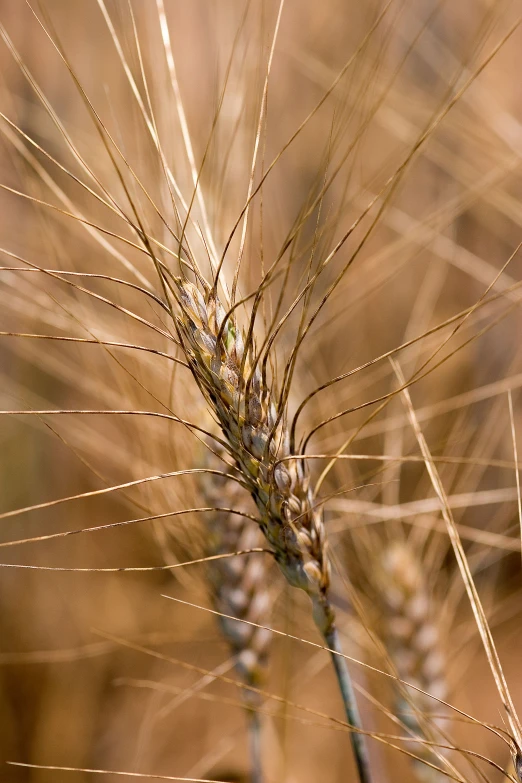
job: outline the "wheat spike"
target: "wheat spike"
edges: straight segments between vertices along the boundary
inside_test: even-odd
[[[351,683],[335,626],[335,616],[329,600],[330,571],[325,531],[321,511],[315,508],[306,463],[300,459],[290,459],[290,443],[285,418],[278,415],[271,398],[271,391],[259,368],[252,342],[246,347],[243,333],[236,320],[234,312],[227,315],[217,296],[215,289],[205,286],[204,294],[194,285],[184,280],[176,279],[181,315],[177,320],[178,333],[190,367],[199,386],[220,426],[231,454],[257,506],[262,531],[272,548],[279,567],[290,584],[304,590],[312,600],[314,619],[329,648],[335,651],[332,656],[349,723],[357,730],[361,725]],[[351,738],[361,783],[371,780],[365,744],[362,734],[352,733]]]
[[[324,527],[320,511],[314,509],[307,470],[303,460],[280,461],[290,456],[288,433],[282,419],[276,426],[277,415],[268,390],[256,365],[251,378],[252,356],[245,355],[244,337],[233,316],[225,317],[225,311],[213,291],[209,289],[204,297],[192,283],[177,281],[183,316],[177,321],[184,348],[194,376],[218,420],[236,463],[240,469],[261,516],[260,523],[264,534],[273,548],[276,560],[289,583],[306,591],[313,601],[315,620],[323,633],[328,633],[334,623],[334,615],[327,597],[330,579]]]
[[[381,591],[387,649],[400,679],[440,699],[446,699],[445,662],[439,630],[433,616],[430,597],[421,565],[410,545],[403,543],[395,543],[385,551],[382,563],[383,579]],[[443,707],[425,694],[406,686],[397,689],[397,710],[403,723],[412,734],[422,738],[428,738],[429,726],[435,727],[440,724]],[[446,779],[441,773],[420,763],[415,763],[415,771],[422,780],[432,783]],[[410,750],[421,758],[436,764],[436,759],[427,746],[415,743]]]

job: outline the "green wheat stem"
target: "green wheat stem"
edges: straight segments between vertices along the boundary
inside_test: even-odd
[[[359,777],[360,783],[370,783],[371,777],[366,741],[364,735],[357,730],[363,729],[351,678],[343,653],[341,644],[337,629],[333,626],[329,631],[325,632],[324,637],[326,643],[331,652],[331,656],[344,706],[348,723],[355,730],[351,732],[351,742]]]

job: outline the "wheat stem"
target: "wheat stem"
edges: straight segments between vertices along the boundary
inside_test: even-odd
[[[251,783],[263,783],[262,762],[262,753],[261,732],[262,726],[259,713],[255,710],[250,710],[248,715],[249,725],[250,752],[251,766]]]
[[[354,730],[351,734],[351,742],[357,767],[360,783],[370,783],[371,779],[369,762],[365,738],[363,734],[357,731],[362,725],[350,674],[348,670],[337,629],[333,627],[324,634],[326,644],[332,652],[331,655],[348,722]]]

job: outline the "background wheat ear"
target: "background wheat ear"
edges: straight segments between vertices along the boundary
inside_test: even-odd
[[[274,590],[270,578],[270,561],[262,552],[230,558],[210,560],[207,566],[210,594],[215,611],[219,613],[218,620],[222,635],[234,655],[236,668],[245,685],[259,688],[265,681],[272,633],[266,627],[270,625]],[[216,509],[206,514],[207,543],[206,550],[209,557],[262,547],[264,541],[262,533],[251,519],[241,516],[241,511],[252,511],[252,503],[244,487],[232,478],[231,468],[228,475],[200,474],[199,481],[200,493],[205,505]],[[251,783],[262,783],[263,777],[261,735],[260,696],[256,690],[242,689],[242,696],[247,710],[250,739]],[[215,454],[207,452],[202,464],[215,469],[223,468],[224,463]],[[235,513],[217,510],[221,508],[232,508]]]
[[[203,293],[192,283],[178,279],[177,286],[181,315],[177,319],[178,332],[189,364],[196,381],[221,428],[229,450],[254,500],[260,515],[260,526],[287,581],[293,586],[303,590],[311,597],[315,622],[330,650],[349,724],[356,730],[350,735],[361,783],[370,781],[370,772],[366,745],[363,735],[359,733],[361,723],[352,686],[335,624],[335,614],[329,599],[330,571],[325,530],[321,511],[314,503],[306,461],[294,457],[290,452],[290,440],[283,411],[276,411],[266,376],[261,374],[252,340],[246,345],[244,334],[236,320],[235,313],[226,313],[214,290],[208,285]]]
[[[448,688],[445,675],[446,665],[441,636],[436,619],[436,607],[429,592],[418,553],[406,541],[392,543],[382,554],[379,590],[386,647],[391,661],[400,679],[409,684],[395,687],[396,711],[406,729],[417,738],[440,741],[436,729],[444,726],[444,706],[430,697],[446,700]],[[410,744],[409,750],[421,760],[413,762],[416,775],[423,780],[433,783],[446,779],[445,775],[423,764],[422,760],[437,764],[437,756],[429,747],[417,742]]]

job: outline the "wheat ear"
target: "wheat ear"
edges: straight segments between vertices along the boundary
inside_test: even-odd
[[[387,649],[400,679],[440,699],[445,699],[447,692],[445,673],[445,659],[442,651],[441,636],[431,610],[432,604],[419,558],[407,543],[397,543],[386,549],[382,564],[383,569],[381,591]],[[407,686],[397,688],[397,710],[406,728],[417,737],[430,739],[429,727],[440,723],[443,707],[427,695]],[[427,783],[437,783],[448,778],[437,770],[418,762],[414,762],[416,775]],[[438,761],[427,745],[416,744],[411,749],[418,757],[431,763]]]
[[[220,613],[219,622],[221,633],[235,656],[237,669],[245,685],[257,687],[262,684],[265,678],[267,662],[272,634],[265,627],[269,625],[271,602],[269,568],[267,560],[257,555],[248,555],[239,557],[213,560],[208,563],[208,577],[214,609]],[[247,550],[262,545],[262,534],[251,520],[225,511],[216,511],[206,515],[208,535],[208,555],[215,555]],[[246,492],[240,485],[223,477],[212,474],[200,481],[200,491],[205,500],[205,505],[218,508],[225,506],[238,511],[245,507]],[[252,783],[262,783],[261,722],[258,711],[259,699],[257,692],[244,690],[243,694],[248,716],[250,741],[251,775]]]
[[[227,315],[217,296],[215,289],[206,286],[203,294],[195,285],[177,278],[177,289],[181,315],[177,320],[179,336],[189,364],[199,386],[220,426],[231,454],[256,504],[260,517],[260,526],[273,551],[276,560],[287,581],[293,586],[303,589],[311,598],[315,622],[330,650],[344,703],[348,722],[352,727],[351,740],[361,783],[369,783],[370,775],[367,752],[350,677],[342,652],[329,597],[330,573],[325,532],[321,511],[314,506],[307,466],[303,459],[291,459],[288,430],[283,416],[278,416],[271,398],[271,391],[259,368],[252,341],[245,348],[245,339],[233,312]]]

